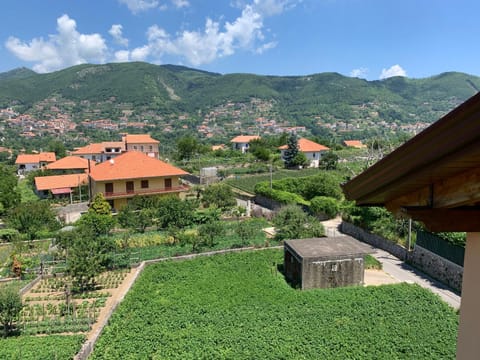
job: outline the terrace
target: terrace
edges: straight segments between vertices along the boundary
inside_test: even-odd
[[[146,196],[163,194],[183,192],[183,191],[187,191],[191,188],[186,185],[176,186],[168,187],[160,189],[145,189],[131,190],[120,192],[103,192],[105,199],[126,198],[132,197],[137,195],[140,196]]]

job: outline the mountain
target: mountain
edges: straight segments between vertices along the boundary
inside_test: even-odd
[[[219,74],[173,65],[156,65],[138,62],[97,65],[84,64],[47,74],[38,74],[23,68],[0,74],[0,108],[19,104],[22,111],[27,111],[37,103],[49,98],[59,98],[75,103],[77,112],[86,100],[89,104],[113,103],[139,111],[152,111],[159,114],[186,113],[194,114],[227,103],[246,103],[253,98],[272,103],[272,111],[285,119],[301,122],[313,117],[332,122],[341,120],[346,121],[368,117],[376,117],[379,121],[398,122],[433,121],[480,90],[480,78],[462,73],[450,72],[423,79],[396,77],[378,81],[371,81],[343,76],[337,73],[323,73],[304,76],[263,76],[251,74]]]

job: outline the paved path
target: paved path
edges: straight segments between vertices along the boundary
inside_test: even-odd
[[[415,283],[437,294],[447,303],[455,309],[459,309],[461,297],[456,293],[441,283],[433,279],[427,275],[405,263],[394,256],[383,250],[376,248],[376,253],[371,254],[382,263],[384,271],[395,279],[401,282]],[[323,222],[327,236],[337,236],[344,235],[337,229],[341,221],[339,218]]]

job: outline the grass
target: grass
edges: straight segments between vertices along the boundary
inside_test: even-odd
[[[439,297],[416,285],[407,284],[300,291],[291,288],[276,267],[282,263],[283,252],[278,250],[264,250],[199,258],[187,261],[158,263],[147,267],[110,320],[96,345],[92,359],[135,359],[139,358],[172,359],[412,359],[454,359],[458,318],[454,310],[441,301]]]
[[[0,359],[23,360],[54,359],[59,360],[66,359],[72,359],[79,350],[84,340],[84,335],[73,335],[65,336],[52,335],[43,337],[29,336],[24,336],[4,338],[0,338]]]
[[[381,270],[382,268],[382,263],[372,256],[367,254],[364,259],[364,268],[366,269],[370,269]]]

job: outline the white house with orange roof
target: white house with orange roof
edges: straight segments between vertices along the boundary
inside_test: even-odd
[[[248,152],[249,146],[250,141],[260,139],[260,136],[250,135],[242,135],[234,137],[230,142],[233,144],[233,149],[235,150],[239,150],[243,153],[244,153]]]
[[[56,156],[54,152],[41,152],[37,154],[19,154],[15,162],[17,166],[17,174],[23,174],[32,171],[41,169],[48,164],[56,161]]]
[[[127,134],[122,137],[122,141],[125,147],[125,151],[138,151],[143,153],[150,157],[158,159],[159,157],[159,141],[152,138],[147,134]]]
[[[90,189],[92,198],[98,193],[103,193],[104,197],[111,205],[113,209],[118,210],[125,206],[129,200],[135,196],[171,195],[172,194],[178,195],[182,192],[189,190],[189,187],[181,183],[180,176],[189,174],[186,171],[137,151],[129,151],[115,158],[97,165],[91,169],[90,176]]]
[[[77,149],[71,152],[70,155],[79,157],[97,162],[103,162],[111,159],[125,152],[124,142],[102,142],[100,143],[93,143]]]
[[[300,152],[304,153],[306,157],[309,162],[309,167],[318,168],[322,154],[330,150],[329,148],[325,146],[312,141],[305,138],[300,138],[298,141],[298,147]],[[284,159],[285,152],[288,148],[288,145],[284,145],[279,148],[281,152],[281,158]]]

